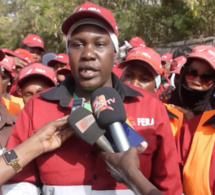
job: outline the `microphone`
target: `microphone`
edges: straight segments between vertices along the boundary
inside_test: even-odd
[[[123,152],[128,150],[130,146],[129,142],[126,135],[122,125],[122,123],[124,123],[126,119],[126,115],[123,103],[121,98],[116,90],[112,88],[108,87],[103,87],[94,91],[91,96],[91,106],[98,125],[103,129],[109,129],[115,145],[118,152]]]
[[[106,131],[98,126],[92,113],[83,107],[78,107],[73,111],[72,111],[67,120],[69,124],[72,128],[75,134],[80,138],[87,143],[91,145],[95,144],[103,151],[110,152],[114,153],[114,152],[111,145],[105,136],[103,135]]]

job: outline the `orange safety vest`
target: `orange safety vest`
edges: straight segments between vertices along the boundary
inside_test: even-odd
[[[19,114],[19,113],[21,110],[21,108],[19,104],[11,101],[3,97],[2,96],[3,103],[6,107],[9,113],[13,114],[17,114],[15,115]]]
[[[183,171],[183,183],[184,193],[188,195],[211,195],[210,187],[209,182],[209,174],[211,158],[214,146],[215,138],[215,127],[214,127],[210,124],[204,125],[205,122],[211,117],[215,114],[215,110],[209,110],[211,111],[206,111],[203,113],[197,128],[194,135],[189,153],[188,157],[185,164]]]
[[[183,116],[184,116],[183,112],[180,111],[176,108],[170,105],[166,104],[165,105],[166,107],[169,112],[175,115],[175,117],[169,117],[169,119],[172,131],[174,137],[176,137],[177,134],[181,128],[183,121]]]

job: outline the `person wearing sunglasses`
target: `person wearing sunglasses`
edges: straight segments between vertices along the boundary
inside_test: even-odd
[[[203,113],[204,111],[214,109],[215,105],[213,96],[215,88],[214,82],[215,82],[215,47],[202,46],[200,47],[198,46],[199,49],[194,48],[192,52],[187,56],[187,62],[183,66],[180,73],[180,79],[179,83],[168,102],[168,103],[176,106],[180,110],[184,113],[186,118],[189,119],[196,115]]]
[[[215,140],[215,119],[214,121],[215,113],[214,101],[215,77],[215,48],[211,46],[206,46],[202,45],[194,48],[183,68],[181,70],[181,80],[179,86],[175,89],[176,93],[171,97],[175,99],[174,103],[184,110],[193,114],[193,116],[189,115],[188,120],[185,120],[176,138],[177,148],[181,160],[180,165],[182,177],[184,194],[195,195],[205,194],[215,195],[215,177],[214,173],[215,169],[214,162],[215,164],[215,150],[214,146]]]

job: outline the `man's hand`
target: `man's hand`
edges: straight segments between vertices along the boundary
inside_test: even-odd
[[[126,183],[124,184],[128,185],[127,175],[129,175],[129,171],[133,169],[139,169],[139,162],[138,155],[142,153],[146,148],[142,147],[144,146],[139,145],[138,147],[131,147],[125,152],[116,153],[102,152],[101,153],[102,158],[104,159],[107,164],[107,168],[108,170],[115,179],[119,182]]]
[[[173,86],[169,86],[162,92],[163,93],[159,95],[159,99],[163,101],[166,101],[170,99],[172,95],[172,94],[175,89]]]
[[[15,61],[15,65],[18,66],[22,67],[22,68],[27,65],[27,62],[24,61],[17,57],[13,57],[11,56]]]

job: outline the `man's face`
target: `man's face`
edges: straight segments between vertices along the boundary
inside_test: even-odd
[[[107,86],[112,87],[111,72],[114,63],[117,58],[112,41],[111,40],[108,33],[103,29],[97,26],[93,25],[82,25],[75,29],[75,30],[72,34],[71,40],[69,44],[69,52],[68,50],[70,64],[71,68],[71,72],[76,83],[76,87],[75,92],[81,90],[85,90],[90,91],[103,86]]]

